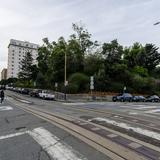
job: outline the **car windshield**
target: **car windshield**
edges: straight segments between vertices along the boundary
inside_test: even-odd
[[[124,93],[123,96],[130,97],[132,97],[132,95],[128,93]]]
[[[151,96],[154,98],[160,98],[156,95]]]

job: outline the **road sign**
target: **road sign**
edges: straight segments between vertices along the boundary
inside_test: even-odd
[[[94,90],[94,85],[90,85],[90,90]]]
[[[94,90],[94,77],[92,75],[90,78],[90,90]]]
[[[65,84],[63,85],[67,86],[68,85],[68,81],[65,81]]]
[[[58,83],[56,81],[55,86],[56,89],[58,87]]]

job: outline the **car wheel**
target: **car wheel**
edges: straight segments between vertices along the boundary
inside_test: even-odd
[[[122,97],[121,102],[125,102],[125,99],[123,98]]]
[[[132,99],[129,99],[129,102],[132,102]]]
[[[112,99],[113,102],[116,102],[117,99],[114,97]]]

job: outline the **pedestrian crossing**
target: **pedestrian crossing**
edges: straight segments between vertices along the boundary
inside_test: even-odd
[[[0,112],[3,111],[13,110],[14,109],[10,106],[0,106]]]

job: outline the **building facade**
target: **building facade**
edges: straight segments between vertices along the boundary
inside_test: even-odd
[[[11,39],[9,44],[8,47],[8,61],[7,74],[7,78],[17,78],[18,76],[19,71],[20,73],[20,67],[21,69],[20,63],[24,57],[27,52],[30,52],[32,56],[33,60],[33,63],[37,64],[36,63],[36,59],[38,55],[38,49],[39,45],[25,41],[23,41]]]
[[[7,70],[8,69],[4,68],[1,73],[1,80],[6,80],[7,78]]]

